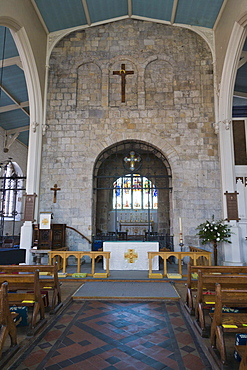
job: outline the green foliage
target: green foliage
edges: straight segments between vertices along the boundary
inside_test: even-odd
[[[218,243],[222,241],[230,243],[229,239],[232,233],[229,226],[223,223],[223,220],[214,221],[214,216],[212,216],[212,220],[211,221],[205,220],[207,221],[201,224],[196,228],[199,230],[198,234],[200,239],[202,240],[202,244],[205,244],[209,242],[215,241]]]

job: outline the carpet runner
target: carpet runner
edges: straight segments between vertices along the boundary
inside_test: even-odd
[[[139,300],[143,299],[148,300],[179,300],[180,297],[175,288],[171,283],[167,282],[100,282],[85,282],[73,295],[73,300],[92,299],[114,299]]]

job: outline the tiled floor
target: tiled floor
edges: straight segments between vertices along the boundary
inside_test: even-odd
[[[66,303],[70,297],[81,285],[82,281],[74,279],[63,279],[61,289],[63,301],[66,307],[65,311],[58,316],[52,317],[47,313],[47,318],[53,320],[40,338],[36,337],[26,340],[27,327],[18,328],[18,342],[21,348],[6,367],[0,366],[0,370],[47,369],[81,369],[85,370],[104,369],[184,369],[218,369],[208,350],[210,343],[208,338],[201,338],[195,328],[194,321],[194,316],[190,316],[183,308],[183,302],[186,296],[185,279],[174,281],[175,287],[181,298],[181,307],[177,301],[166,302],[161,300],[153,301],[146,299],[138,302],[109,301],[90,300],[75,302],[67,308]],[[229,369],[236,370],[240,367],[233,355],[235,337],[225,337]],[[133,276],[133,271],[122,281],[128,281],[132,279],[146,283],[146,274],[140,274]],[[212,363],[211,367],[201,352],[201,346]],[[122,278],[121,274],[116,273],[116,281]],[[9,339],[5,349],[9,348]]]
[[[193,370],[212,369],[202,351],[198,342],[181,311],[179,302],[154,301],[150,302],[88,301],[71,303],[63,313],[55,319],[52,325],[45,330],[42,339],[34,342],[19,360],[18,364],[9,368],[11,370],[38,370],[45,369],[49,370],[66,369],[76,370],[80,369],[91,370],[138,369],[144,370],[151,369],[188,369]]]

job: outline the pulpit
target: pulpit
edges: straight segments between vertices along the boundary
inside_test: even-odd
[[[65,247],[66,224],[51,224],[51,228],[49,229],[40,229],[38,224],[33,225],[33,248],[45,250],[46,249],[52,250],[61,249]]]

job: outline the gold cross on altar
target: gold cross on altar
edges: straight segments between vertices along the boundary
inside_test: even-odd
[[[53,203],[57,203],[56,202],[57,191],[61,190],[61,188],[58,188],[56,183],[55,185],[54,183],[54,187],[49,189],[53,191],[54,191]]]
[[[121,64],[121,70],[119,71],[113,71],[113,75],[117,75],[121,76],[121,88],[122,102],[125,102],[125,91],[126,79],[126,75],[130,74],[134,74],[134,71],[126,71],[125,68],[125,64]]]
[[[124,258],[128,260],[128,263],[134,263],[137,258],[138,260],[138,254],[133,250],[135,249],[128,249],[128,253],[126,253],[124,254]]]

